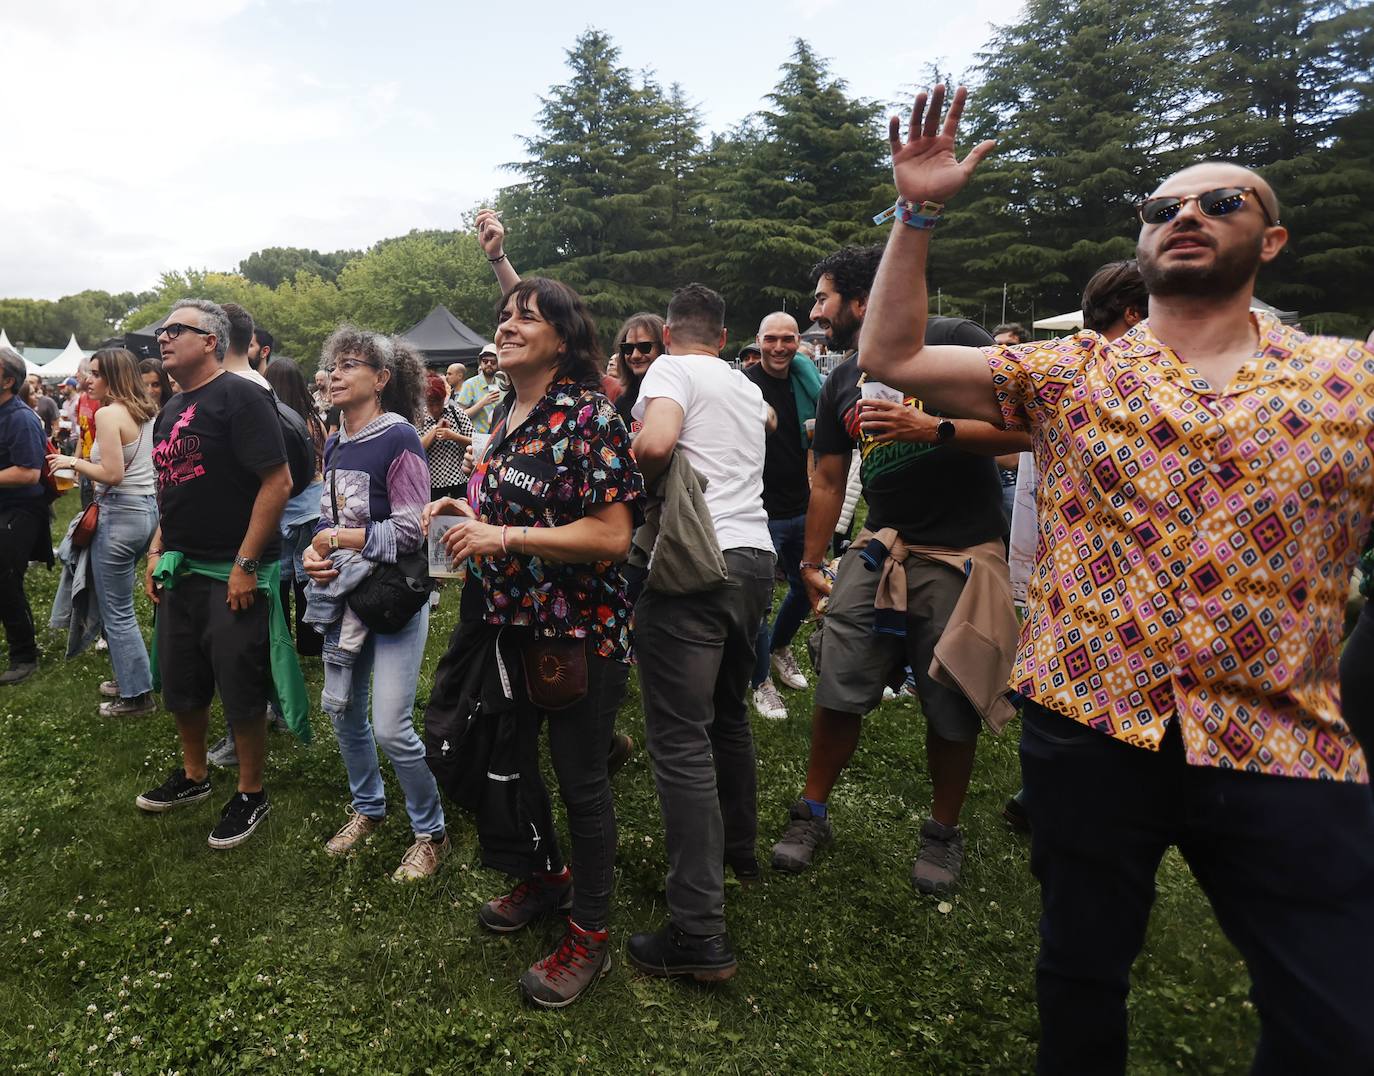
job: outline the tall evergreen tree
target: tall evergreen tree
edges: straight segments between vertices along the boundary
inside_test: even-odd
[[[875,102],[849,96],[845,82],[831,74],[828,66],[805,41],[798,40],[766,107],[715,142],[710,153],[708,190],[701,200],[713,231],[695,266],[703,281],[719,288],[725,296],[732,332],[751,336],[763,314],[783,307],[796,314],[803,325],[810,306],[809,266],[847,242],[879,242],[884,235],[870,220],[892,197],[887,176],[881,112]]]
[[[637,81],[619,61],[619,51],[604,32],[589,29],[568,52],[569,82],[552,87],[539,114],[539,133],[525,139],[527,159],[509,166],[523,176],[523,182],[503,190],[498,203],[507,214],[510,254],[522,271],[551,273],[579,290],[594,311],[606,318],[618,318],[637,309],[662,310],[675,275],[674,258],[679,252],[674,231],[682,221],[683,198],[699,143],[697,112],[676,86],[668,95],[647,75]]]

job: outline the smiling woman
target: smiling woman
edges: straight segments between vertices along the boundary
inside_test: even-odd
[[[496,338],[499,365],[513,386],[496,416],[489,446],[478,460],[464,500],[442,499],[426,507],[426,518],[454,512],[469,518],[449,531],[445,540],[452,560],[470,564],[462,605],[462,623],[437,671],[426,722],[453,718],[463,703],[454,693],[472,656],[518,639],[529,688],[522,709],[525,758],[538,758],[538,726],[547,719],[550,753],[567,813],[572,849],[570,872],[559,848],[538,764],[522,766],[522,800],[528,790],[537,839],[510,850],[490,846],[491,811],[478,818],[486,862],[520,878],[513,890],[486,903],[477,915],[484,928],[497,932],[517,931],[541,915],[572,907],[562,944],[522,975],[520,987],[535,1004],[558,1008],[574,1000],[609,968],[608,924],[615,852],[615,824],[607,767],[614,717],[628,671],[630,606],[620,565],[630,545],[633,503],[642,496],[643,485],[623,422],[601,390],[596,328],[577,292],[550,279],[526,278],[511,289],[501,305]]]

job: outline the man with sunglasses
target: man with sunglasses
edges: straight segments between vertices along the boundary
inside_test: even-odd
[[[497,374],[497,353],[494,344],[486,344],[480,352],[478,373],[465,381],[458,393],[457,402],[472,421],[474,432],[480,434],[489,434],[494,411],[503,393]]]
[[[154,431],[153,461],[158,475],[159,525],[149,548],[145,590],[159,609],[156,626],[157,665],[164,703],[176,720],[184,763],[163,784],[136,797],[138,808],[156,814],[198,803],[211,795],[206,748],[210,704],[217,693],[237,747],[239,784],[208,839],[212,848],[229,849],[249,839],[270,807],[263,787],[267,702],[272,681],[269,617],[284,627],[277,591],[278,523],[292,487],[280,422],[270,396],[222,366],[229,341],[230,319],[217,303],[190,299],[178,302],[157,332],[162,363],[182,389],[161,408]]]
[[[1170,176],[1141,206],[1137,258],[1149,295],[1148,317],[1113,342],[1094,332],[1016,347],[925,347],[925,263],[933,226],[993,144],[985,141],[959,161],[953,147],[966,92],[960,87],[942,127],[943,86],[917,96],[907,140],[891,120],[897,218],[870,301],[861,363],[869,372],[954,412],[1030,429],[1041,481],[1042,536],[1012,685],[1025,697],[1021,757],[1032,836],[1032,868],[1042,887],[1041,951],[1037,969],[1041,1072],[1123,1072],[1126,1066],[1126,1004],[1131,966],[1144,941],[1158,864],[1177,845],[1251,973],[1261,1032],[1253,1072],[1374,1072],[1374,815],[1365,754],[1341,717],[1336,666],[1346,587],[1374,508],[1374,351],[1354,341],[1308,336],[1249,310],[1256,273],[1286,244],[1276,196],[1258,175],[1232,164],[1207,162]]]

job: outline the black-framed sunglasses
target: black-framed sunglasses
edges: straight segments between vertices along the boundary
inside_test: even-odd
[[[157,328],[154,334],[155,340],[165,334],[171,340],[175,341],[186,330],[202,336],[215,335],[212,331],[181,323],[168,323]]]
[[[653,341],[630,342],[626,341],[621,344],[620,349],[621,356],[628,359],[637,352],[640,356],[648,357],[658,345]]]
[[[1266,222],[1272,226],[1277,223],[1272,217],[1254,187],[1223,187],[1195,194],[1176,196],[1163,196],[1146,199],[1137,205],[1137,212],[1140,219],[1145,225],[1156,225],[1166,223],[1174,219],[1188,202],[1196,201],[1201,212],[1212,217],[1222,217],[1240,210],[1252,196],[1264,215]]]

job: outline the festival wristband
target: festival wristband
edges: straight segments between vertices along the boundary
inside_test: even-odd
[[[801,561],[799,564],[799,570],[811,570],[820,571],[823,569],[823,565],[817,563],[805,561]]]
[[[900,222],[914,228],[923,229],[932,229],[943,214],[944,204],[931,201],[914,202],[900,199],[893,206],[873,218],[874,224],[880,225],[894,218]]]

